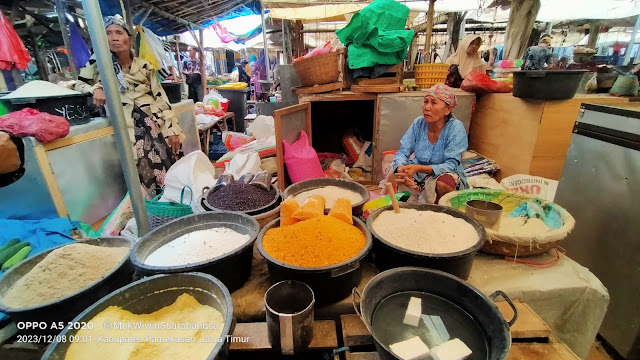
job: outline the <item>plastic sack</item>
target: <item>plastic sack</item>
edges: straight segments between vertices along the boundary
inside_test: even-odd
[[[358,160],[351,167],[357,168],[361,168],[369,172],[372,170],[372,165],[373,161],[372,157],[373,153],[373,149],[372,142],[366,141],[363,146],[359,154]]]
[[[167,172],[165,179],[164,193],[159,201],[167,202],[180,203],[181,193],[186,185],[198,193],[206,186],[211,186],[215,181],[215,169],[206,155],[200,151],[195,151],[185,156],[174,163]],[[190,206],[195,210],[196,201],[192,201]]]
[[[13,133],[15,136],[22,137],[32,136],[42,143],[48,143],[68,135],[70,126],[68,121],[62,117],[39,111],[29,108],[24,109],[10,113],[0,117],[0,129]]]
[[[637,96],[639,89],[638,79],[636,75],[631,75],[625,74],[623,75],[619,75],[609,93],[610,94],[616,96]]]
[[[462,81],[463,83],[463,78],[459,72],[458,65],[453,64],[449,67],[449,71],[446,78],[445,83],[448,86],[454,88],[460,88]]]
[[[343,136],[342,141],[343,147],[347,156],[346,161],[345,159],[345,164],[349,165],[355,163],[359,159],[360,153],[362,149],[364,144],[357,139],[356,136],[351,135],[349,136]]]
[[[477,94],[494,93],[508,93],[512,91],[512,87],[504,83],[492,80],[488,75],[481,73],[470,73],[462,82],[460,88],[465,91],[472,92]]]
[[[328,215],[351,225],[353,225],[352,210],[352,206],[351,202],[347,199],[343,198],[339,198],[335,202]]]
[[[271,187],[271,182],[272,178],[271,174],[267,171],[261,171],[256,174],[255,175],[249,184],[260,188],[268,191]]]
[[[261,171],[260,166],[261,162],[258,153],[254,151],[249,153],[235,155],[232,160],[226,164],[224,174],[230,174],[234,176],[234,178],[240,178],[244,174],[250,173],[253,174]]]
[[[322,196],[318,195],[313,195],[304,202],[292,215],[293,218],[302,221],[314,218],[314,217],[323,216],[326,203],[326,199]]]
[[[223,131],[222,135],[222,139],[227,150],[232,151],[256,139],[243,133],[228,131]]]
[[[225,98],[218,92],[214,89],[212,89],[208,94],[203,97],[203,102],[205,106],[207,105],[211,105],[216,109],[220,109],[221,111],[222,107],[221,102],[224,101],[229,101]]]
[[[505,189],[535,196],[548,201],[553,201],[559,183],[558,181],[535,176],[518,174],[504,178],[500,183]]]
[[[300,137],[294,144],[290,144],[285,140],[283,141],[284,147],[284,161],[286,165],[288,174],[292,182],[295,183],[305,180],[324,177],[324,173],[316,152],[309,144],[308,138],[306,132],[302,131]]]
[[[272,116],[268,116],[258,115],[255,120],[248,125],[247,132],[250,135],[259,140],[267,138],[271,136],[275,136],[275,130],[274,119]]]
[[[281,206],[280,213],[280,226],[288,226],[294,224],[299,221],[291,216],[295,213],[299,206],[298,202],[294,199],[289,199],[284,201],[279,205]]]

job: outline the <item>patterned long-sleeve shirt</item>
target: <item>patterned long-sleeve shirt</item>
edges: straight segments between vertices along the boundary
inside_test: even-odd
[[[123,74],[127,85],[125,91],[120,93],[131,143],[135,142],[134,122],[132,116],[133,108],[137,106],[154,120],[157,124],[165,138],[174,135],[179,136],[181,143],[185,137],[158,78],[157,71],[150,63],[134,56],[129,72]],[[75,89],[83,93],[93,93],[96,88],[101,88],[96,60],[91,58],[85,67],[81,69]]]
[[[461,162],[461,154],[468,149],[468,138],[463,123],[457,119],[451,118],[445,124],[435,144],[431,143],[428,138],[428,128],[429,124],[424,121],[424,117],[420,116],[414,121],[401,140],[401,145],[394,158],[393,165],[394,172],[401,165],[415,164],[426,165],[430,165],[434,172],[434,176],[438,176],[445,173],[457,173],[465,187],[468,188],[465,174]],[[422,181],[426,178],[427,174],[422,173],[418,173],[413,176],[417,181]],[[411,154],[414,154],[414,158],[410,159]]]

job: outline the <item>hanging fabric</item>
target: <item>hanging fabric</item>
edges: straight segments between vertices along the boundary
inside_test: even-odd
[[[73,55],[75,64],[78,69],[84,67],[88,61],[91,56],[90,52],[86,43],[79,30],[74,22],[69,22],[70,45],[72,50]]]
[[[220,23],[216,21],[215,23],[211,25],[211,27],[216,33],[220,39],[225,44],[236,40],[238,38],[234,35],[229,33]]]
[[[162,80],[165,79],[171,75],[168,68],[169,60],[164,51],[164,45],[161,39],[148,29],[141,26],[136,26],[139,38],[139,57],[147,61],[157,69],[158,73]]]
[[[27,68],[28,64],[32,59],[19,36],[14,29],[10,22],[5,16],[1,10],[0,13],[0,39],[3,39],[0,42],[0,69],[11,70],[14,65],[19,69],[23,70]]]

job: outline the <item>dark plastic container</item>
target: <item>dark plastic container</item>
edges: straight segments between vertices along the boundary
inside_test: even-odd
[[[69,95],[50,97],[36,97],[26,98],[4,99],[0,98],[0,102],[3,102],[11,112],[20,110],[27,107],[54,115],[63,117],[68,121],[70,125],[78,125],[85,124],[91,121],[91,116],[88,104],[88,95],[82,94]]]
[[[232,334],[235,327],[235,321],[231,296],[228,289],[217,279],[209,275],[201,273],[186,273],[183,274],[159,275],[143,279],[110,293],[77,316],[72,322],[77,324],[88,323],[97,315],[110,306],[116,306],[137,314],[154,312],[172,304],[181,295],[185,293],[192,295],[200,304],[210,306],[222,313],[225,322],[222,328],[221,338],[225,339],[224,343],[219,341],[206,359],[211,360],[228,359],[229,343],[226,336]],[[42,360],[64,360],[67,351],[72,342],[67,341],[53,342],[42,357]],[[68,338],[77,334],[77,329],[66,328],[60,335]],[[200,323],[210,323],[205,319],[200,319]],[[93,336],[92,341],[97,342],[97,338]]]
[[[230,291],[234,291],[240,288],[247,280],[250,274],[253,254],[253,245],[259,230],[258,222],[250,216],[241,213],[231,212],[206,212],[208,213],[195,214],[179,218],[157,228],[146,235],[136,243],[131,252],[131,261],[136,271],[136,278],[158,274],[181,273],[195,271],[203,272],[212,275],[221,280]],[[153,266],[144,264],[145,259],[157,249],[181,236],[195,231],[211,229],[217,227],[226,227],[239,233],[249,235],[251,239],[233,252],[204,261],[187,265],[173,266]]]
[[[272,185],[271,188],[275,190],[276,194],[273,200],[265,206],[251,210],[246,211],[242,211],[239,213],[244,213],[251,216],[256,215],[262,214],[271,210],[278,206],[281,201],[281,194],[279,189]],[[231,211],[229,210],[219,209],[209,204],[208,198],[213,189],[214,188],[204,187],[203,190],[202,200],[201,203],[204,209],[208,211],[225,212]]]
[[[514,79],[513,96],[521,98],[545,100],[556,100],[569,99],[573,98],[577,91],[583,75],[588,70],[524,70],[522,71],[517,71],[513,73]]]
[[[297,280],[306,283],[313,291],[319,305],[337,302],[347,297],[351,292],[352,288],[360,283],[362,276],[362,270],[360,263],[368,253],[372,246],[371,236],[365,224],[353,216],[354,225],[365,235],[365,246],[356,256],[342,263],[321,267],[303,267],[287,264],[275,259],[265,251],[262,240],[267,230],[280,226],[280,218],[268,223],[260,232],[257,242],[257,249],[267,262],[270,280],[272,284],[285,280]]]
[[[374,244],[375,262],[377,266],[381,271],[404,266],[415,266],[440,270],[457,276],[466,280],[470,274],[474,257],[478,250],[482,247],[486,240],[486,232],[483,226],[474,219],[464,213],[454,209],[438,205],[424,204],[415,204],[399,203],[401,208],[415,209],[421,211],[430,211],[444,213],[464,220],[473,226],[478,234],[478,240],[473,246],[468,249],[452,253],[436,254],[423,253],[400,248],[392,244],[379,236],[373,229],[372,224],[383,211],[393,211],[393,206],[388,206],[378,209],[371,213],[367,220],[367,226],[372,235]],[[426,226],[424,231],[428,232],[429,230]]]
[[[182,83],[178,82],[163,82],[161,84],[166,94],[170,104],[178,103],[182,101]]]
[[[217,89],[221,96],[229,100],[228,112],[234,112],[234,131],[239,132],[245,132],[244,124],[244,120],[247,115],[247,95],[250,91],[249,87],[242,89]]]
[[[321,178],[319,179],[310,179],[293,184],[286,188],[283,193],[283,199],[287,200],[290,196],[294,197],[300,193],[322,187],[333,186],[342,188],[356,192],[362,196],[363,200],[352,205],[352,213],[354,216],[358,216],[362,215],[364,206],[369,200],[370,194],[369,190],[357,182],[330,178]]]
[[[487,360],[498,360],[505,359],[509,351],[511,343],[511,338],[509,327],[516,321],[518,314],[517,310],[509,298],[501,291],[497,291],[489,297],[485,296],[479,290],[460,279],[440,271],[411,267],[402,267],[383,272],[375,276],[364,288],[358,306],[356,296],[360,295],[357,288],[353,288],[354,298],[354,307],[373,337],[377,351],[382,360],[391,360],[400,359],[391,353],[389,348],[378,341],[372,327],[372,319],[378,307],[382,301],[392,295],[409,291],[417,291],[438,296],[457,305],[469,314],[482,330],[485,336],[484,341],[487,345],[488,355]],[[507,323],[492,300],[501,295],[510,305],[514,312],[514,318]],[[402,321],[401,317],[398,321]]]
[[[125,256],[117,266],[103,278],[81,289],[62,298],[39,305],[19,308],[10,307],[2,302],[2,298],[15,282],[31,270],[54,250],[70,244],[65,244],[43,252],[20,263],[6,272],[0,279],[0,311],[9,315],[14,322],[44,322],[49,325],[53,323],[70,321],[92,304],[109,293],[121,287],[131,283],[134,270],[129,260],[129,256]],[[86,240],[74,242],[97,246],[110,247],[125,247],[130,248],[134,245],[130,240],[120,237],[112,237]],[[48,330],[40,329],[29,330],[29,334],[59,334],[59,329]]]

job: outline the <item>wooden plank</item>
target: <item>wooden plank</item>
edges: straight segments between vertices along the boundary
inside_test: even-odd
[[[237,323],[232,337],[243,338],[249,341],[232,341],[230,347],[230,351],[257,351],[272,350],[268,340],[267,329],[267,322],[259,323]],[[338,347],[337,335],[336,330],[335,321],[331,320],[320,320],[314,322],[313,338],[308,350],[332,350]]]
[[[513,339],[524,338],[549,338],[551,335],[551,330],[531,308],[520,300],[514,300],[513,302],[519,314],[517,320],[510,329],[511,335]],[[513,318],[513,311],[507,302],[497,302],[496,305],[502,314],[504,318],[508,320]]]
[[[396,84],[391,85],[351,85],[351,91],[355,92],[374,93],[389,93],[400,92],[404,90],[404,86]]]
[[[566,155],[562,156],[534,156],[531,163],[530,172],[531,175],[543,177],[549,179],[556,180],[560,180],[562,172],[563,167],[566,159]]]
[[[382,78],[371,79],[363,78],[359,79],[355,79],[355,84],[360,85],[399,85],[395,77],[380,77]]]
[[[300,103],[304,103],[320,101],[338,101],[361,100],[374,100],[377,95],[370,93],[362,93],[342,91],[342,92],[333,93],[317,94],[302,95],[298,97]]]
[[[566,345],[558,343],[538,344],[533,344],[515,343],[511,345],[511,349],[508,354],[506,360],[532,360],[536,359],[553,360],[577,360],[579,359]]]
[[[48,151],[53,150],[71,145],[95,139],[101,137],[113,134],[113,127],[109,126],[101,129],[95,130],[85,133],[63,138],[57,140],[46,144],[42,144],[43,150]]]
[[[373,344],[373,338],[369,332],[361,318],[355,314],[351,314],[347,315],[342,315],[341,318],[342,331],[343,341],[345,346],[357,346]]]
[[[40,167],[46,184],[60,218],[68,218],[68,211],[58,184],[50,164],[44,148],[42,145],[34,146],[34,153],[37,161]]]
[[[347,360],[380,360],[380,357],[377,352],[365,352],[363,353],[348,353],[347,356]]]
[[[495,160],[501,168],[497,175],[499,181],[505,177],[516,174],[528,174],[534,151],[538,129],[544,107],[544,101],[525,100],[514,97],[510,94],[487,94],[478,97],[476,109],[472,119],[469,134],[469,149],[473,150]]]
[[[337,90],[341,90],[343,87],[343,82],[334,82],[334,83],[305,87],[299,86],[301,87],[292,87],[291,90],[295,95],[308,94],[312,94],[323,93]]]

